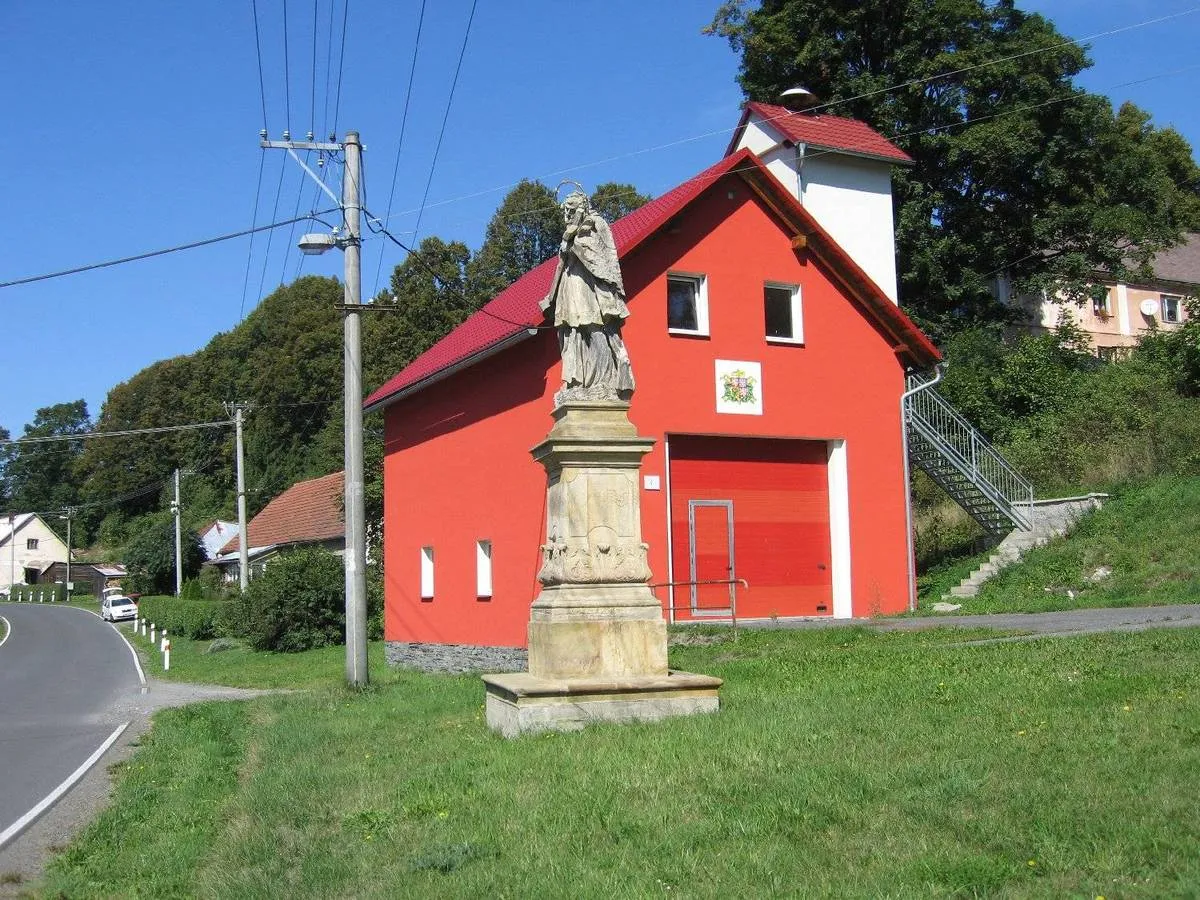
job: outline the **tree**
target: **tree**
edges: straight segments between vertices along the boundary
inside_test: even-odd
[[[748,98],[774,103],[781,90],[800,84],[815,92],[833,113],[865,120],[915,158],[913,169],[897,169],[894,180],[900,277],[904,302],[935,332],[1000,315],[990,291],[994,276],[1007,270],[1022,289],[1048,288],[1083,298],[1098,268],[1126,281],[1145,268],[1153,254],[1179,240],[1181,231],[1199,228],[1197,174],[1187,142],[1171,130],[1155,131],[1132,105],[1115,116],[1107,100],[1074,86],[1074,76],[1091,64],[1082,48],[1069,43],[1043,16],[1018,11],[1011,0],[768,0],[752,10],[744,0],[730,0],[720,7],[707,31],[725,37],[741,56],[740,84]]]
[[[10,504],[15,510],[50,511],[77,503],[78,495],[73,469],[83,452],[83,441],[57,441],[43,444],[10,445],[3,469],[4,493],[8,495]],[[92,424],[85,401],[81,399],[73,402],[56,404],[36,410],[34,421],[25,426],[23,438],[67,436],[91,431]]]
[[[159,514],[148,519],[140,532],[135,535],[125,551],[124,561],[139,588],[144,591],[166,594],[173,593],[175,581],[174,530],[173,516],[166,514]],[[195,577],[205,559],[204,551],[196,532],[185,528],[181,535],[182,570],[184,579]]]
[[[562,217],[552,189],[536,181],[523,180],[509,192],[489,222],[483,243],[468,267],[468,281],[473,295],[482,300],[489,299],[534,267],[557,254],[563,231]]]
[[[610,182],[598,185],[590,198],[591,205],[610,224],[649,202],[651,198],[638,192],[632,184]]]

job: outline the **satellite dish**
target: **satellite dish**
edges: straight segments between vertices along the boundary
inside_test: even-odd
[[[1140,302],[1140,311],[1144,317],[1152,317],[1158,313],[1159,309],[1159,302],[1152,298],[1147,298]]]
[[[815,106],[819,101],[815,94],[803,87],[797,86],[783,91],[779,97],[780,104],[792,111],[799,112]]]

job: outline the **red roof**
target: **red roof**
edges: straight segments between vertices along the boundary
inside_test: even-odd
[[[815,148],[837,150],[903,164],[912,165],[913,161],[910,156],[862,121],[817,113],[795,112],[779,106],[752,101],[745,103],[742,117],[730,143],[727,153],[733,152],[752,113],[764,119],[788,142],[794,144],[802,143]]]
[[[249,538],[247,547],[252,548],[283,544],[317,542],[345,536],[345,529],[341,499],[344,492],[344,472],[297,483],[272,500],[248,525]],[[235,537],[220,549],[222,554],[240,550],[240,537]]]
[[[896,339],[896,344],[914,365],[928,367],[940,358],[940,353],[914,323],[897,307],[762,164],[752,152],[744,148],[611,225],[618,253],[622,258],[665,225],[708,188],[727,175],[741,176],[781,215],[796,234],[806,235],[809,249],[817,253],[841,279],[850,293],[861,301],[869,314]],[[521,277],[364,400],[366,409],[377,408],[412,388],[436,381],[450,372],[473,363],[528,335],[527,328],[545,324],[539,302],[548,293],[557,262],[553,257]]]

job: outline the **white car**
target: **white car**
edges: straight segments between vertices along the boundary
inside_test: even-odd
[[[101,605],[101,617],[106,621],[113,622],[133,619],[137,617],[138,608],[135,602],[128,597],[121,595],[112,595],[104,598]]]

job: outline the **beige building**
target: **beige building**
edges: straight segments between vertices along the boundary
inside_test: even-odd
[[[1152,263],[1153,278],[1144,283],[1109,283],[1105,295],[1080,305],[1043,295],[1010,296],[1006,284],[999,284],[1000,301],[1017,305],[1029,314],[1029,328],[1034,333],[1043,333],[1055,327],[1068,313],[1087,335],[1097,355],[1103,358],[1111,358],[1136,345],[1140,337],[1153,329],[1172,330],[1179,328],[1188,318],[1185,299],[1200,292],[1200,234],[1191,234],[1183,243],[1157,256]]]
[[[0,590],[9,588],[12,584],[33,584],[39,581],[41,574],[60,562],[65,563],[67,559],[67,546],[54,530],[36,512],[0,516]]]

